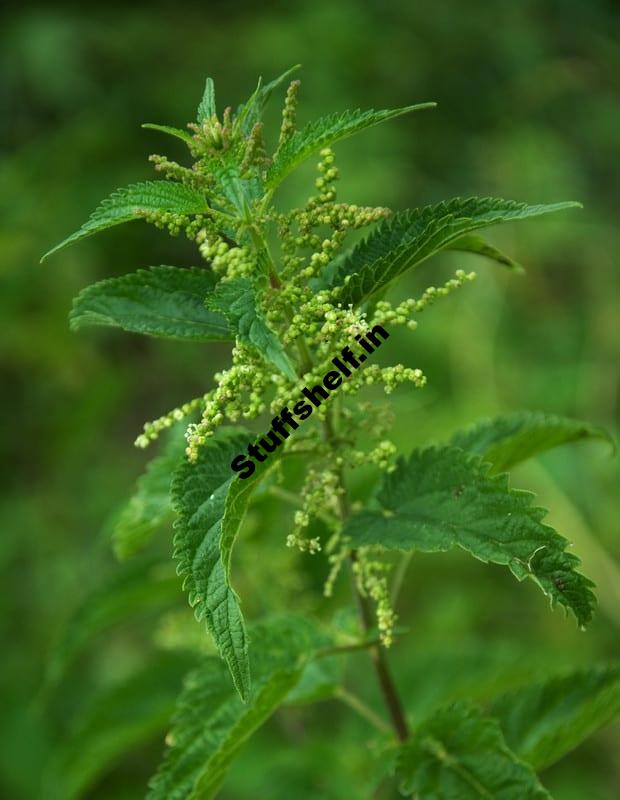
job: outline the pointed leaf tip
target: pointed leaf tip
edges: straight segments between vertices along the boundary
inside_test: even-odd
[[[372,110],[363,111],[359,109],[332,114],[313,121],[300,130],[295,131],[277,152],[267,175],[267,187],[274,190],[287,175],[299,166],[303,161],[321,148],[330,146],[361,131],[410,112],[434,107],[435,103],[421,103],[396,109]]]
[[[197,119],[198,123],[202,123],[206,119],[213,117],[216,113],[216,107],[214,83],[212,78],[208,77],[206,80],[203,96],[197,110]]]
[[[548,598],[573,612],[579,625],[587,624],[593,616],[595,601],[591,582],[578,571],[579,559],[567,550],[568,541],[543,521],[544,511],[532,504],[533,495],[509,487],[507,473],[491,474],[491,464],[459,447],[447,446],[414,450],[409,459],[399,461],[397,469],[386,477],[377,498],[382,508],[393,513],[387,519],[381,511],[367,510],[354,515],[346,525],[344,534],[350,537],[353,546],[378,545],[389,550],[441,552],[459,548],[481,561],[507,566],[519,581],[530,577]]]
[[[216,279],[208,271],[198,268],[183,268],[161,265],[101,281],[85,288],[74,300],[69,322],[73,331],[88,325],[99,325],[117,327],[129,332],[182,341],[200,341],[229,340],[235,337],[224,316],[208,310],[204,304],[204,298],[213,292]]]
[[[538,411],[521,411],[482,420],[464,430],[459,431],[452,437],[451,444],[483,458],[485,462],[490,462],[494,472],[502,472],[527,459],[534,457],[559,446],[588,439],[598,439],[608,443],[615,449],[615,443],[609,432],[602,427],[578,420]]]
[[[402,211],[383,221],[363,240],[359,242],[343,256],[334,260],[332,269],[328,266],[325,273],[329,287],[345,286],[340,298],[343,303],[358,304],[385,288],[407,270],[468,237],[470,248],[476,244],[490,254],[489,246],[471,238],[479,229],[507,222],[535,217],[580,205],[574,201],[534,205],[498,198],[479,197],[463,198],[458,197],[451,200],[407,211]],[[499,254],[495,250],[496,261]]]
[[[98,206],[81,228],[43,255],[42,261],[58,250],[72,243],[114,226],[139,219],[141,214],[152,212],[162,212],[169,211],[185,215],[201,214],[208,207],[203,194],[184,184],[163,180],[157,180],[133,184],[116,190]]]
[[[152,123],[143,123],[140,128],[153,130],[170,135],[183,141],[187,144],[193,144],[193,139],[191,134],[187,131],[170,126]]]

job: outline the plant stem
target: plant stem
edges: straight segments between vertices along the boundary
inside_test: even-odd
[[[369,653],[373,663],[384,702],[390,716],[395,733],[400,741],[406,741],[409,734],[407,723],[401,701],[390,671],[384,648],[379,644],[369,648]],[[367,598],[362,595],[353,580],[354,591],[364,631],[367,632],[373,628],[372,612]],[[352,550],[350,556],[350,561],[353,566],[357,560],[357,552]]]
[[[335,695],[335,697],[357,712],[361,716],[382,732],[387,733],[391,732],[390,727],[368,706],[356,695],[349,692],[343,688],[339,688]]]
[[[274,496],[296,507],[302,507],[303,504],[300,497],[292,492],[286,490],[276,485],[268,487],[268,492]]]
[[[295,507],[299,508],[303,508],[303,501],[299,496],[278,486],[270,486],[267,491],[272,495]],[[325,512],[318,512],[317,516],[327,524],[330,525],[334,523],[335,519]]]
[[[401,700],[391,674],[384,650],[379,643],[370,647],[369,652],[376,674],[380,690],[396,736],[401,741],[406,741],[409,735],[406,719]],[[360,593],[353,576],[352,583],[364,632],[368,633],[373,627],[373,615],[367,598]],[[344,476],[344,471],[341,466],[338,470],[339,483],[344,491],[338,498],[339,512],[343,524],[350,514],[350,509]],[[300,337],[298,344],[302,358],[302,372],[309,371],[312,367],[312,357],[304,338]],[[323,424],[324,438],[329,442],[333,442],[336,437],[332,416],[332,409],[328,407],[326,416]],[[358,559],[356,551],[352,550],[349,557],[352,567]]]
[[[312,359],[309,349],[303,337],[299,337],[296,342],[301,361],[301,376],[311,371],[313,366]]]
[[[353,643],[324,648],[316,652],[316,658],[320,658],[368,649],[373,646],[379,644],[380,640],[376,638]]]
[[[408,738],[409,732],[404,712],[400,698],[389,668],[384,648],[376,644],[369,648],[369,652],[375,671],[383,699],[390,717],[395,734],[400,741],[404,741]],[[367,633],[373,629],[373,614],[367,597],[363,596],[359,589],[353,576],[352,583],[364,632]],[[343,523],[350,514],[350,508],[347,495],[343,469],[341,467],[338,471],[341,486],[345,491],[338,499],[340,513]],[[329,441],[333,440],[335,435],[330,408],[324,421],[324,430],[325,438]],[[356,550],[352,550],[349,557],[353,569],[358,557]]]
[[[272,288],[280,290],[282,286],[268,242],[264,234],[259,231],[253,224],[249,229],[252,240],[259,260],[264,260],[269,281]],[[311,370],[313,365],[311,354],[303,336],[296,339],[296,345],[300,359],[300,377]],[[293,311],[289,303],[286,312],[289,324],[291,324],[293,315]]]
[[[392,589],[390,598],[392,607],[395,607],[403,584],[406,573],[412,558],[412,553],[405,553],[401,558],[395,570],[394,577],[392,583]]]

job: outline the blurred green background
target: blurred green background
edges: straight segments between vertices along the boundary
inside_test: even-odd
[[[4,6],[1,31],[1,279],[2,484],[0,558],[2,569],[2,713],[0,717],[0,795],[10,799],[53,797],[44,789],[50,773],[68,782],[60,797],[137,798],[159,759],[168,714],[185,658],[170,652],[170,607],[187,622],[190,613],[174,579],[164,575],[151,603],[128,590],[126,608],[146,609],[137,618],[109,628],[105,618],[88,625],[101,628],[52,688],[43,685],[52,647],[81,601],[119,572],[109,544],[109,519],[130,492],[148,456],[131,446],[143,422],[212,386],[212,372],[226,363],[228,348],[173,344],[93,329],[75,337],[67,328],[71,297],[92,281],[154,263],[191,264],[198,258],[186,242],[142,225],[124,226],[68,249],[41,267],[39,255],[81,224],[102,197],[118,186],[150,177],[147,153],[183,154],[174,141],[138,127],[145,121],[180,125],[192,118],[207,74],[214,77],[220,105],[235,105],[249,95],[259,74],[270,79],[294,63],[303,63],[300,120],[349,107],[388,107],[435,99],[439,107],[378,128],[337,146],[342,199],[401,208],[468,194],[495,195],[533,202],[580,199],[585,209],[500,229],[490,237],[526,267],[526,276],[513,275],[468,256],[454,254],[427,265],[409,282],[415,293],[456,267],[477,268],[479,280],[426,313],[415,336],[394,336],[381,359],[424,368],[430,383],[423,392],[392,395],[400,417],[397,442],[403,450],[488,414],[526,408],[553,411],[607,426],[617,437],[620,349],[617,203],[620,178],[620,13],[616,3],[593,0],[471,2],[302,0],[292,3],[126,4],[24,4]],[[534,489],[599,586],[600,612],[587,634],[547,606],[534,586],[518,585],[506,573],[459,556],[419,557],[412,564],[399,614],[412,631],[392,656],[413,719],[437,700],[461,694],[482,700],[545,669],[617,658],[620,605],[618,510],[619,465],[604,445],[590,444],[558,451],[515,472],[513,484]],[[368,777],[368,730],[333,701],[313,708],[280,712],[245,750],[221,794],[225,798],[351,798]],[[237,583],[249,617],[272,607],[316,608],[323,565],[294,558],[283,546],[289,512],[262,501],[250,515],[245,540],[236,550]],[[610,726],[542,776],[545,784],[559,800],[611,800],[620,794],[620,728]],[[132,678],[161,692],[160,720],[140,744],[99,771],[96,766],[118,736],[106,739],[107,724],[140,718],[142,706],[99,704],[96,697]],[[311,170],[288,182],[281,202],[291,204],[308,193]],[[352,680],[372,704],[375,690],[362,656]],[[168,555],[170,535],[164,531],[159,546]]]

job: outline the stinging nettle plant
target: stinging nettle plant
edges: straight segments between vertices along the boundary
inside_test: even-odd
[[[494,198],[462,198],[395,213],[384,207],[359,207],[336,199],[338,172],[331,147],[341,139],[404,114],[433,107],[431,102],[393,110],[335,113],[298,128],[296,121],[298,79],[288,85],[276,149],[268,149],[261,117],[269,98],[290,78],[291,70],[269,84],[261,82],[245,104],[218,112],[212,79],[208,79],[195,121],[184,130],[161,125],[143,126],[183,140],[193,161],[188,167],[156,154],[150,158],[161,178],[114,191],[76,232],[44,256],[114,225],[140,219],[194,241],[205,263],[200,267],[154,266],[94,284],[76,297],[70,317],[72,329],[99,324],[155,337],[198,342],[231,341],[232,366],[215,376],[216,387],[146,424],[135,444],[145,448],[163,434],[167,440],[149,465],[114,529],[114,549],[122,560],[138,554],[175,513],[173,557],[196,619],[204,622],[218,652],[202,657],[186,677],[161,765],[149,784],[149,800],[215,797],[241,744],[281,706],[339,698],[378,728],[384,781],[393,782],[403,795],[424,798],[549,798],[536,775],[610,719],[620,705],[620,670],[606,666],[554,677],[500,697],[485,710],[465,700],[438,709],[412,726],[386,654],[405,632],[394,609],[411,554],[461,549],[484,562],[506,566],[519,582],[530,577],[553,605],[560,604],[585,628],[594,610],[593,584],[578,571],[579,561],[562,536],[547,524],[531,493],[511,488],[506,470],[553,447],[587,438],[609,438],[599,427],[544,413],[522,412],[480,422],[443,442],[399,457],[388,435],[392,420],[389,408],[359,399],[367,385],[418,390],[427,380],[419,369],[361,364],[331,397],[312,408],[312,419],[271,438],[271,447],[239,422],[257,419],[256,430],[264,430],[307,387],[320,386],[335,357],[377,326],[389,333],[400,325],[414,333],[421,311],[476,277],[460,270],[444,284],[394,305],[383,298],[388,286],[444,249],[469,252],[514,269],[517,264],[480,237],[481,228],[577,207],[575,201],[537,206]],[[230,577],[232,552],[252,497],[268,495],[295,508],[281,542],[315,559],[324,557],[324,612],[320,618],[275,607],[269,616],[246,623]],[[366,706],[344,686],[346,660],[367,649],[385,707],[382,715]],[[318,156],[316,191],[301,208],[281,210],[273,197],[289,174],[311,156]],[[131,582],[160,581],[167,592],[178,593],[178,584],[162,578],[150,561],[133,560],[137,567],[119,575],[115,591],[128,593]],[[377,489],[365,506],[350,497],[350,473],[374,464]],[[66,636],[51,662],[54,681],[80,646],[80,633]],[[359,623],[352,623],[348,607],[336,609],[335,587],[340,580],[352,582]],[[260,444],[270,458],[256,458],[247,477],[234,472],[233,459]],[[107,624],[86,609],[74,625]],[[289,468],[304,467],[301,485],[290,486]],[[88,779],[82,776],[64,796],[77,796]],[[370,227],[365,239],[349,235]]]

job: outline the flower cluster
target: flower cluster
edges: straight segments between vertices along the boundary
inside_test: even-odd
[[[410,298],[400,303],[395,307],[389,302],[382,300],[377,302],[370,325],[381,324],[387,324],[391,327],[397,325],[405,325],[408,329],[413,330],[417,329],[418,323],[411,315],[420,313],[439,298],[444,297],[476,278],[476,272],[467,273],[460,269],[455,272],[455,276],[439,287],[432,286],[427,288],[420,298]]]
[[[142,448],[177,421],[197,415],[187,428],[187,458],[195,462],[200,449],[223,423],[257,419],[264,414],[277,414],[305,387],[319,384],[332,367],[332,359],[349,344],[360,341],[376,327],[416,329],[421,311],[476,277],[459,269],[445,284],[426,289],[421,296],[394,303],[383,299],[360,306],[344,303],[342,288],[325,288],[331,264],[344,253],[350,233],[375,224],[391,216],[388,208],[359,206],[337,200],[338,170],[331,147],[320,149],[314,194],[300,207],[285,211],[274,209],[264,185],[271,160],[267,154],[261,121],[244,119],[227,108],[220,119],[214,114],[191,126],[190,151],[197,161],[189,168],[157,154],[149,158],[158,172],[208,195],[210,209],[197,216],[164,212],[141,214],[150,222],[176,235],[182,231],[196,244],[203,259],[219,280],[250,279],[260,286],[260,311],[296,369],[297,378],[285,377],[246,339],[235,342],[230,367],[215,375],[215,387],[146,425],[135,443]],[[306,474],[296,494],[297,508],[286,544],[310,555],[323,551],[330,566],[323,591],[329,597],[342,567],[352,552],[341,532],[348,509],[345,486],[346,471],[371,466],[388,473],[394,469],[397,447],[388,437],[392,412],[378,404],[353,400],[367,386],[381,386],[387,395],[403,384],[419,389],[427,380],[420,369],[402,365],[364,364],[343,382],[339,399],[319,405],[307,430],[282,441],[279,454],[303,452],[307,458]],[[353,559],[354,574],[360,591],[375,604],[381,641],[387,646],[391,643],[396,617],[389,602],[388,567],[365,547]],[[275,156],[284,152],[295,135],[299,81],[293,81],[287,91]],[[309,527],[316,518],[326,525],[328,536],[309,535]],[[275,470],[281,470],[283,459],[274,459]],[[360,445],[362,435],[368,446]]]
[[[298,93],[301,81],[295,80],[290,83],[288,88],[282,114],[282,121],[279,138],[278,149],[291,137],[295,129],[295,125]]]
[[[306,286],[308,281],[320,274],[322,270],[338,253],[344,245],[347,232],[368,226],[390,215],[390,210],[382,207],[361,207],[354,204],[336,203],[336,182],[338,178],[338,171],[334,164],[335,158],[331,148],[323,148],[318,165],[319,176],[314,183],[320,195],[310,197],[303,208],[293,210],[278,217],[278,233],[283,244],[282,277],[287,279],[291,291],[300,286]]]
[[[243,157],[239,170],[240,175],[246,175],[250,170],[254,166],[264,165],[268,164],[268,158],[266,152],[263,136],[263,122],[257,122],[253,127],[247,140]]]
[[[308,538],[304,536],[304,532],[308,527],[312,518],[320,508],[323,517],[331,515],[335,518],[338,513],[338,498],[344,493],[344,489],[341,485],[338,472],[325,467],[320,470],[312,468],[308,470],[299,494],[301,503],[301,508],[295,512],[293,529],[286,538],[287,547],[296,547],[303,552],[316,553],[321,550],[321,544],[319,538]]]
[[[360,593],[371,598],[376,606],[377,625],[381,642],[385,647],[389,647],[393,642],[394,628],[397,618],[392,606],[390,598],[387,574],[390,568],[388,565],[374,557],[370,548],[360,548],[357,553],[357,557],[353,564],[353,570]]]
[[[196,237],[202,257],[209,262],[213,271],[228,278],[234,278],[252,274],[255,268],[255,260],[247,247],[232,246],[220,237],[209,238],[207,230],[203,228]]]
[[[198,455],[198,450],[214,433],[219,425],[225,420],[236,422],[240,419],[254,419],[266,410],[265,393],[271,374],[264,364],[249,347],[237,344],[233,349],[233,364],[229,369],[214,375],[217,386],[204,396],[202,406],[202,417],[199,423],[193,423],[188,426],[186,437],[188,443],[186,453],[189,461],[195,461]]]
[[[235,132],[233,127],[232,108],[226,107],[223,114],[221,123],[215,114],[204,119],[201,124],[190,123],[187,127],[193,132],[193,153],[198,156],[203,155],[216,155],[221,151],[227,150],[232,144]]]
[[[153,164],[156,171],[162,173],[166,178],[178,181],[196,188],[209,189],[213,184],[213,177],[207,174],[201,174],[194,168],[184,167],[162,155],[152,154],[148,158]]]
[[[143,433],[138,436],[134,443],[136,447],[145,448],[153,441],[157,439],[162,432],[172,427],[174,423],[183,420],[202,407],[205,401],[205,395],[188,401],[180,406],[173,409],[169,412],[155,420],[145,423],[143,427]]]

